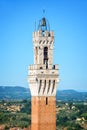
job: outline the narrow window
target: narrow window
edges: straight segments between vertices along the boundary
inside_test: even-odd
[[[44,64],[46,64],[47,66],[48,62],[48,47],[44,47]]]
[[[46,97],[46,105],[48,105],[48,97]]]

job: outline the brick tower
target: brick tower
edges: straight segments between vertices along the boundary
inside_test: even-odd
[[[28,80],[32,97],[32,102],[31,125],[31,130],[56,130],[56,97],[57,85],[59,81],[58,70],[58,65],[53,65],[53,56],[54,38],[54,32],[50,30],[49,24],[47,19],[43,17],[39,22],[38,28],[34,33],[33,31],[33,36],[34,54],[34,65],[30,65],[29,67]]]

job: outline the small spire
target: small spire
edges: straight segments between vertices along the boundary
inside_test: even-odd
[[[35,21],[35,32],[36,30],[36,19]]]
[[[44,18],[45,10],[45,9],[43,9],[43,16]]]

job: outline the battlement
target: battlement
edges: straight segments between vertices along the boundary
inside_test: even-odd
[[[46,69],[52,70],[50,69],[54,70],[58,70],[58,64],[54,65],[48,65],[48,67],[47,69],[45,64],[41,65],[42,64],[35,64],[33,65],[29,65],[28,68],[30,70],[45,70],[43,69],[48,70]]]
[[[46,30],[45,32],[42,32],[42,30],[38,30],[38,31],[33,32],[33,38],[36,37],[54,37],[54,33],[55,32],[51,31],[50,32]]]

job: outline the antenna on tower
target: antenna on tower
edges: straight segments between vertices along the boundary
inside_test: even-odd
[[[44,18],[45,10],[45,9],[43,9],[43,16]]]
[[[35,32],[36,30],[36,19],[35,21]]]

